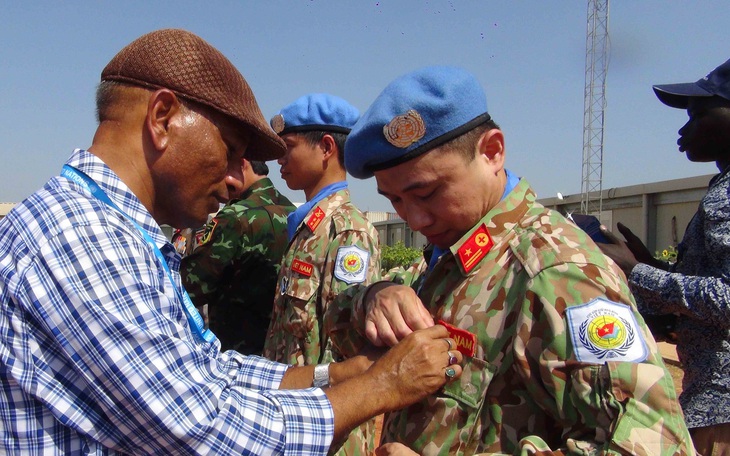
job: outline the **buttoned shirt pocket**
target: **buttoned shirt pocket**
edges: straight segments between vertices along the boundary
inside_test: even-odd
[[[316,305],[314,298],[319,287],[319,281],[312,277],[298,277],[295,272],[282,291],[285,296],[287,303],[284,310],[285,315],[284,324],[284,329],[298,339],[301,339],[310,344],[310,334],[314,328],[316,320]]]
[[[488,416],[484,413],[485,401],[489,387],[497,370],[497,366],[478,358],[466,357],[462,364],[463,368],[462,376],[456,381],[445,386],[442,391],[442,396],[456,401],[458,405],[450,410],[446,408],[444,420],[440,423],[448,423],[445,427],[439,423],[433,423],[441,428],[436,438],[440,448],[439,454],[448,448],[448,454],[473,454],[477,452],[481,442],[480,429],[484,427],[483,419]]]

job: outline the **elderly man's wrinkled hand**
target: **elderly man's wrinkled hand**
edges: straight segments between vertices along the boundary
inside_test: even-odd
[[[388,282],[381,282],[371,285],[366,297],[366,306],[367,312],[365,329],[367,338],[376,346],[392,346],[416,330],[428,328],[434,325],[433,319],[416,294],[414,290],[409,287]]]
[[[463,356],[456,348],[456,342],[450,338],[448,330],[440,324],[429,328],[413,332],[389,350],[370,368],[369,373],[379,378],[379,383],[387,386],[383,394],[389,395],[388,401],[393,405],[390,409],[400,409],[436,392],[446,384],[459,378],[462,373]]]

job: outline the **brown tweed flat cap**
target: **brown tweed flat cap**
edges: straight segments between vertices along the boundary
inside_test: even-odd
[[[119,81],[154,89],[167,88],[183,98],[200,103],[234,119],[253,134],[246,154],[246,159],[263,161],[279,158],[286,152],[286,146],[264,118],[251,89],[242,75],[224,55],[201,38],[187,31],[175,29],[163,29],[141,36],[121,50],[102,71],[101,80]]]

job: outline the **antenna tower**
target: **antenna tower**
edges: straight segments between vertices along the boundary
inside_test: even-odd
[[[609,0],[588,0],[586,43],[586,53],[584,107],[581,213],[600,216],[602,209],[602,171],[604,127],[604,117],[606,105],[605,91],[608,61],[608,47],[609,43],[608,32]]]

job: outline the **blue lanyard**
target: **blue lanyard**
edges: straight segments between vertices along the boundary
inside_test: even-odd
[[[64,165],[62,169],[61,176],[65,177],[82,186],[96,198],[121,214],[141,233],[145,240],[153,250],[163,267],[180,301],[184,304],[184,308],[188,321],[195,336],[202,340],[209,343],[215,341],[216,337],[209,329],[204,329],[204,323],[188,294],[185,290],[181,290],[176,286],[166,260],[154,241],[145,230],[136,223],[136,221],[118,207],[98,185],[94,180],[79,170],[69,165]]]

